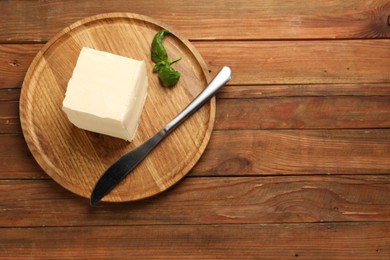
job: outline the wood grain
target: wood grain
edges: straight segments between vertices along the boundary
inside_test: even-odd
[[[52,180],[7,180],[0,181],[0,195],[2,218],[0,218],[0,227],[80,226],[123,225],[202,224],[297,223],[320,222],[375,221],[390,221],[390,203],[388,199],[390,195],[390,183],[387,176],[319,176],[315,177],[297,176],[275,177],[217,177],[185,178],[181,183],[170,190],[156,197],[136,203],[127,203],[115,204],[103,203],[92,209],[88,208],[88,201],[73,194],[61,188]],[[113,213],[117,217],[111,217]]]
[[[81,1],[24,1],[20,2],[0,1],[0,25],[0,41],[4,42],[37,41],[46,41],[63,28],[80,19],[89,16],[107,12],[132,12],[147,15],[166,23],[180,31],[188,38],[200,40],[212,39],[293,39],[376,38],[386,38],[390,36],[390,28],[387,24],[387,17],[390,12],[390,3],[386,0],[369,1],[363,0],[335,1],[319,1],[308,3],[297,0],[288,1],[278,0],[254,1],[249,2],[233,0],[225,0],[186,2],[175,0],[160,2],[150,0],[118,1],[104,2],[96,0]]]
[[[309,175],[318,174],[388,174],[390,167],[390,129],[365,130],[306,130],[302,131],[290,130],[268,130],[258,131],[254,130],[238,131],[215,131],[207,149],[201,159],[191,172],[195,175],[212,176],[219,175],[223,176],[252,175],[274,175],[305,174]]]
[[[140,145],[160,130],[194,99],[207,85],[208,72],[202,59],[192,45],[173,30],[147,17],[121,13],[106,15],[101,15],[83,20],[66,28],[49,42],[37,55],[29,68],[21,91],[20,104],[20,117],[23,134],[31,152],[44,171],[61,185],[80,196],[89,197],[96,182],[103,172],[122,155]],[[154,65],[150,58],[150,45],[156,33],[163,29],[168,29],[172,34],[163,42],[169,57],[182,57],[180,64],[181,79],[173,89],[162,88],[157,75],[148,74],[148,94],[135,136],[130,143],[120,139],[93,133],[79,129],[70,123],[61,109],[68,81],[71,75],[82,47],[89,47],[132,58],[145,61],[147,71],[151,72]],[[141,199],[162,192],[180,180],[196,163],[206,147],[213,127],[215,115],[215,98],[212,98],[191,117],[178,127],[174,133],[166,137],[140,164],[129,177],[116,186],[103,200],[120,202]]]
[[[6,258],[16,257],[26,259],[32,255],[40,259],[64,258],[81,259],[105,259],[109,258],[124,259],[130,257],[137,259],[147,258],[160,259],[174,258],[181,259],[187,258],[212,259],[218,258],[229,259],[257,259],[261,258],[272,259],[314,259],[319,258],[330,259],[386,259],[390,252],[390,222],[368,223],[349,223],[270,225],[165,225],[143,226],[85,227],[31,228],[3,228],[0,237],[2,244],[0,255]]]
[[[336,96],[334,97],[301,97],[250,99],[240,99],[218,100],[218,107],[216,119],[215,129],[225,130],[228,129],[326,129],[355,128],[386,128],[390,127],[390,96]]]
[[[194,47],[199,51],[213,75],[217,73],[222,66],[227,65],[232,68],[233,76],[229,84],[238,85],[273,85],[296,84],[305,86],[304,90],[311,90],[307,84],[338,84],[335,89],[340,88],[340,84],[378,84],[387,85],[390,81],[390,75],[387,68],[390,67],[390,61],[387,57],[389,56],[390,40],[384,40],[312,41],[232,41],[218,42],[218,48],[215,48],[215,44],[209,41],[193,42]],[[0,54],[0,71],[6,71],[7,76],[0,84],[0,88],[12,88],[19,87],[28,66],[31,62],[35,54],[43,45],[22,46],[21,45],[0,45],[0,53],[6,54],[3,58]],[[21,64],[15,67],[9,63]],[[349,87],[346,85],[344,89]]]
[[[390,83],[390,74],[387,69],[390,65],[389,52],[390,40],[379,40],[319,41],[228,41],[218,42],[218,48],[209,42],[199,42],[193,43],[205,60],[210,70],[215,73],[223,64],[232,67],[233,77],[229,83],[238,85],[247,84],[327,84],[332,83],[336,84],[345,83]]]
[[[244,98],[250,99],[259,98],[286,97],[308,97],[319,96],[323,97],[342,96],[386,96],[390,95],[390,83],[383,82],[385,83],[370,83],[362,84],[358,83],[336,84],[314,84],[276,85],[278,84],[270,85],[229,85],[221,89],[217,94],[217,98],[221,99]]]
[[[390,96],[390,83],[352,84],[318,84],[296,85],[227,85],[220,90],[216,95],[217,99],[233,99],[237,98],[252,99],[264,98],[283,97],[315,97],[350,96]],[[20,95],[20,87],[15,88],[0,88],[0,101],[19,101]]]
[[[338,96],[316,97],[294,97],[235,99],[218,99],[217,105],[218,107],[216,116],[215,129],[221,130],[258,129],[334,129],[347,128],[351,129],[362,128],[383,128],[390,127],[390,95],[388,96]],[[19,115],[18,102],[4,102],[0,101],[0,133],[20,133]]]
[[[20,95],[20,90],[19,88],[15,88],[7,89],[0,88],[0,102],[13,101],[19,101]]]
[[[37,53],[43,46],[43,44],[38,44],[34,45],[30,44],[0,44],[0,72],[2,76],[0,78],[0,89],[11,88],[21,88],[25,74],[33,59]]]
[[[390,174],[390,129],[369,129],[351,130],[345,129],[341,130],[242,130],[214,131],[206,151],[190,173],[191,176],[235,176],[258,175],[297,175],[340,174]],[[0,179],[29,178],[47,178],[35,163],[21,135],[0,135]]]
[[[45,174],[37,164],[27,146],[22,135],[8,134],[0,134],[0,167],[0,171],[5,175],[0,178],[4,177],[13,179],[24,178],[48,178],[47,174]]]
[[[21,133],[20,122],[18,112],[19,114],[19,102],[14,101],[10,102],[6,102],[0,101],[0,134],[11,133]]]
[[[342,84],[309,84],[279,85],[275,84],[269,85],[231,85],[223,88],[218,95],[219,98],[252,98],[282,96],[322,96],[345,95],[362,95],[366,96],[379,95],[390,95],[390,83],[352,83]],[[32,60],[38,51],[43,48],[44,44],[0,44],[0,70],[5,76],[0,78],[0,100],[6,99],[10,92],[15,91],[21,87],[23,79]],[[328,41],[328,46],[324,45],[324,49],[332,47],[332,42]],[[16,94],[12,100],[16,102],[19,98]],[[198,43],[194,42],[195,46]]]

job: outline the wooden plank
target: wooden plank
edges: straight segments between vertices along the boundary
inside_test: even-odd
[[[390,9],[390,5],[387,0],[367,1],[362,0],[340,1],[317,1],[309,3],[296,0],[286,2],[282,0],[248,1],[225,0],[186,2],[175,0],[160,2],[151,0],[119,1],[103,2],[95,0],[87,1],[51,1],[47,2],[27,1],[0,1],[0,25],[0,41],[4,42],[9,41],[17,42],[24,41],[46,41],[61,29],[82,18],[93,15],[109,12],[133,12],[153,17],[173,27],[191,39],[286,39],[385,38],[390,36],[390,29],[387,24],[387,19]]]
[[[390,221],[390,183],[387,176],[356,176],[352,177],[342,176],[333,177],[313,176],[308,177],[300,176],[279,176],[277,177],[228,177],[186,178],[173,188],[153,198],[134,203],[102,203],[93,208],[89,208],[89,201],[61,188],[53,180],[6,180],[0,181],[0,210],[2,214],[0,221],[0,227],[49,226],[147,225],[168,224],[237,224],[260,223],[338,222],[353,221]]]
[[[376,96],[372,97],[350,96],[334,97],[309,97],[250,99],[239,99],[219,100],[215,125],[215,129],[225,130],[228,129],[327,129],[350,128],[386,128],[390,127],[390,96]]]
[[[0,136],[0,179],[5,178],[17,179],[22,178],[48,178],[48,176],[43,172],[35,161],[31,154],[23,137],[21,134],[4,134]]]
[[[370,96],[366,97],[358,96],[305,97],[289,97],[254,99],[219,99],[217,103],[217,110],[215,128],[219,130],[236,129],[328,129],[348,128],[350,129],[361,128],[390,128],[390,95],[388,96]],[[10,102],[0,102],[0,133],[21,133],[21,129],[19,119],[19,103],[14,101]]]
[[[320,174],[386,174],[390,173],[390,129],[376,130],[267,130],[215,131],[204,154],[192,171],[192,175],[213,176],[261,175]]]
[[[205,42],[198,42],[194,43],[214,75],[222,66],[226,65],[232,67],[232,80],[228,83],[237,85],[248,84],[328,84],[333,83],[337,84],[350,83],[390,83],[390,74],[387,70],[390,66],[389,52],[390,46],[390,40],[364,40],[336,41],[320,41],[242,41],[218,42],[217,49],[215,43]]]
[[[358,84],[351,83],[349,84],[311,84],[281,85],[228,85],[221,89],[217,94],[217,98],[221,99],[246,98],[258,98],[281,97],[290,97],[319,96],[333,96],[337,95],[344,96],[375,96],[377,95],[386,96],[390,95],[390,83],[374,83]]]
[[[0,44],[0,74],[2,75],[0,78],[0,89],[5,88],[20,88],[21,86],[26,72],[36,54],[43,46],[42,44]]]
[[[205,152],[190,174],[194,176],[231,176],[254,175],[295,175],[300,174],[304,175],[317,174],[390,174],[390,129],[362,129],[360,130],[240,130],[214,131]],[[26,143],[21,135],[9,135],[5,134],[0,136],[0,179],[31,178],[45,177],[29,153]]]
[[[380,259],[387,259],[390,255],[390,222],[380,222],[378,223],[352,223],[269,225],[175,225],[129,226],[83,227],[33,228],[3,228],[0,237],[1,244],[0,255],[3,259],[15,258],[54,259],[64,258],[81,259],[121,259],[130,257],[136,259],[152,258],[157,259],[185,259],[189,258],[210,259],[288,259],[292,258],[307,259]]]
[[[366,84],[355,84],[319,84],[297,85],[225,85],[217,94],[217,99],[253,98],[262,98],[285,97],[321,97],[328,96],[326,97],[335,96],[390,96],[390,83]],[[5,89],[0,87],[0,101],[18,101],[20,96],[20,90],[19,86],[16,88]]]
[[[228,85],[221,90],[218,95],[219,98],[255,98],[264,97],[287,96],[320,96],[343,95],[390,95],[390,83],[387,82],[383,83],[366,83],[361,84],[357,83],[337,84],[308,84],[286,85]],[[9,100],[13,101],[19,99],[18,93],[29,65],[36,54],[43,46],[42,44],[0,44],[0,72],[7,77],[0,77],[0,101]],[[13,90],[16,94],[11,94]],[[11,100],[10,95],[13,95]]]
[[[13,101],[9,102],[4,102],[0,101],[0,134],[9,133],[21,133],[21,128],[19,118],[19,102]]]
[[[389,52],[390,40],[369,40],[361,41],[357,40],[343,41],[244,41],[222,42],[197,42],[193,43],[206,62],[213,75],[224,65],[232,66],[233,75],[230,84],[235,85],[306,84],[388,84],[390,80],[390,74],[387,70],[390,66]],[[20,87],[28,67],[37,52],[43,45],[36,44],[32,45],[6,44],[0,44],[0,51],[0,61],[0,72],[4,72],[6,76],[0,79],[0,88],[13,88]],[[299,66],[296,65],[299,60]],[[12,64],[20,64],[15,66]]]
[[[9,101],[18,101],[20,96],[20,89],[18,88],[15,89],[15,88],[8,89],[0,88],[0,102]]]

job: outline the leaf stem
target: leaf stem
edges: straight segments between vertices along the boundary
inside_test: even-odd
[[[170,66],[171,65],[181,60],[181,57],[177,58],[176,60],[172,61],[169,62]]]

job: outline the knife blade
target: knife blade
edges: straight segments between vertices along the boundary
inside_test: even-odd
[[[136,148],[120,157],[117,161],[107,168],[105,172],[101,176],[96,183],[92,191],[90,201],[91,206],[95,205],[118,184],[133,170],[137,167],[148,154],[168,135],[186,119],[201,107],[222,87],[231,79],[231,69],[225,65],[217,74],[203,91],[185,108],[171,121],[166,126],[145,142]]]

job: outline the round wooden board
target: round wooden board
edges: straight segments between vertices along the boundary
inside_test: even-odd
[[[89,198],[95,183],[106,168],[122,155],[141,144],[158,131],[186,106],[208,84],[208,71],[204,61],[189,41],[170,28],[148,17],[127,13],[111,13],[99,15],[84,19],[66,28],[47,43],[34,59],[25,77],[20,98],[20,115],[22,128],[25,139],[32,154],[44,171],[63,187],[79,195]],[[68,82],[75,66],[80,50],[84,46],[139,60],[145,60],[148,73],[148,94],[135,139],[130,143],[123,140],[82,130],[71,124],[62,110],[62,103]],[[177,182],[190,171],[204,151],[211,135],[215,117],[215,98],[213,98],[172,133],[129,175],[102,200],[117,202],[139,200],[162,192]],[[174,66],[182,75],[178,84],[170,89],[162,87],[156,75],[152,73],[153,63],[150,58],[150,45],[155,34],[162,29],[170,30],[172,34],[164,38],[164,44],[171,59],[182,57]]]

